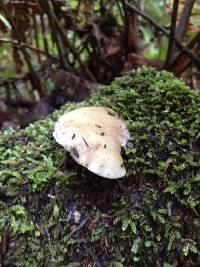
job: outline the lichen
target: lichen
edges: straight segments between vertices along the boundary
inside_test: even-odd
[[[190,88],[166,71],[159,72],[153,69],[141,68],[130,72],[127,76],[118,78],[109,86],[102,87],[90,98],[80,104],[67,104],[46,119],[35,123],[18,132],[11,130],[5,131],[0,134],[0,197],[0,221],[1,241],[7,224],[9,225],[10,247],[3,257],[4,265],[14,263],[18,266],[86,266],[94,262],[97,266],[99,262],[107,266],[196,266],[200,265],[200,219],[199,215],[200,165],[200,141],[198,136],[200,121],[200,93]],[[131,135],[128,145],[123,152],[124,163],[128,174],[119,182],[101,178],[96,176],[74,162],[70,157],[54,140],[52,136],[54,123],[60,115],[77,107],[86,105],[106,106],[116,111],[119,116],[125,119]],[[75,223],[72,217],[74,208],[81,213],[81,220],[79,224]]]

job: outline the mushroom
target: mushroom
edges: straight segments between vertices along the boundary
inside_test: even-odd
[[[125,146],[129,137],[129,133],[123,120],[119,118],[115,112],[111,109],[102,107],[89,106],[91,107],[84,107],[76,109],[61,116],[56,123],[53,135],[56,141],[68,151],[75,161],[97,175],[107,178],[114,179],[122,177],[126,174],[126,172],[120,152],[121,152],[121,146]]]

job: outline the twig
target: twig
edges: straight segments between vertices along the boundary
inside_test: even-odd
[[[143,11],[142,11],[134,5],[129,3],[127,3],[127,5],[129,8],[131,10],[135,12],[144,18],[152,25],[158,30],[162,32],[166,35],[169,35],[169,32],[163,27],[156,22],[153,18]]]
[[[48,53],[44,51],[34,47],[28,44],[23,42],[19,43],[20,42],[16,40],[12,40],[5,38],[0,38],[0,43],[10,43],[14,45],[19,49],[23,48],[21,47],[27,48],[36,52],[44,55],[57,61],[59,61],[59,59],[55,56]]]
[[[33,16],[33,23],[34,33],[35,43],[38,50],[40,48],[39,43],[38,31],[38,27],[36,19],[36,15],[34,13]],[[41,54],[38,52],[37,51],[38,60],[41,64]]]
[[[18,1],[12,0],[12,4],[15,5],[25,5],[29,8],[37,7],[37,3],[34,3],[30,1],[24,0],[25,1],[21,0]]]
[[[46,33],[46,29],[44,21],[44,15],[42,15],[44,14],[40,15],[41,29],[42,27],[42,34],[44,46],[46,53],[49,53],[48,41],[47,40]]]
[[[171,70],[172,68],[176,75],[178,75],[183,72],[184,72],[187,67],[191,64],[191,61],[187,58],[186,58],[183,63],[184,55],[184,54],[181,50],[180,52],[174,59],[171,65]],[[200,41],[200,31],[189,43],[187,46],[188,48],[198,52],[198,45]]]
[[[25,81],[27,81],[29,79],[29,75],[31,74],[28,73],[26,74],[20,75],[15,77],[7,78],[1,78],[0,81],[0,87],[2,86],[6,86],[7,84],[11,84],[16,82],[20,80]]]
[[[15,46],[17,45],[12,44],[12,54],[13,60],[15,64],[15,67],[16,73],[21,73],[22,71],[23,66],[23,62],[20,55],[19,47]],[[0,44],[1,46],[1,42]]]
[[[135,12],[141,16],[145,19],[159,31],[163,33],[168,36],[169,36],[169,32],[163,27],[160,25],[152,18],[147,14],[139,9],[135,6],[129,3],[127,3],[127,5],[130,9],[131,10]],[[200,67],[200,58],[198,57],[194,54],[185,46],[181,44],[181,42],[175,38],[175,45],[184,53],[190,58],[197,67]]]
[[[70,69],[66,59],[65,47],[64,46],[61,38],[59,35],[55,38],[57,38],[58,52],[61,59],[61,61],[63,69],[70,71],[68,70]]]
[[[67,61],[67,54],[65,44],[64,46],[63,41],[56,27],[56,24],[54,19],[49,11],[49,7],[52,8],[50,4],[46,4],[46,6],[43,5],[44,13],[46,9],[47,6],[47,15],[49,19],[51,25],[53,38],[54,38],[56,43],[60,59],[61,63],[63,69],[70,71],[69,65]]]
[[[177,16],[178,12],[179,0],[174,0],[173,4],[173,8],[171,16],[171,18],[170,33],[169,38],[168,47],[166,59],[165,63],[165,67],[168,71],[170,68],[170,67],[172,59],[172,55],[174,47],[175,40],[173,39],[175,38],[176,24]]]
[[[173,60],[175,61],[171,64],[171,68],[175,74],[177,76],[184,72],[184,71],[192,65],[192,63],[189,58],[185,57],[183,53],[181,53]],[[200,55],[200,42],[199,44],[200,38],[200,32],[188,45],[189,48],[193,50],[199,57]],[[193,42],[196,41],[195,43]]]
[[[186,0],[185,3],[181,16],[179,20],[178,27],[177,25],[176,33],[175,35],[177,40],[181,41],[184,35],[187,28],[187,26],[190,16],[195,0]]]
[[[129,53],[129,46],[128,42],[129,36],[129,19],[127,7],[126,0],[121,0],[122,6],[123,6],[124,14],[124,20],[125,36],[125,61],[126,61],[128,53]]]
[[[47,14],[49,22],[51,26],[51,35],[53,40],[56,44],[58,52],[61,65],[63,69],[68,70],[69,70],[69,66],[67,62],[65,54],[65,50],[60,36],[57,30],[55,20],[53,16],[52,16],[50,3],[48,1],[44,0],[39,0],[39,2],[43,10]]]
[[[77,7],[76,6],[74,21],[76,26],[77,20],[77,18],[81,4],[81,1],[83,0],[78,0]],[[76,34],[74,33],[72,41],[72,45],[75,46],[76,38]]]

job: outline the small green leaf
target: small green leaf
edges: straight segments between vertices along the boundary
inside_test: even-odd
[[[128,227],[130,223],[130,219],[125,219],[123,222],[122,226],[122,230],[125,231]]]
[[[58,218],[59,212],[59,208],[57,204],[56,203],[53,207],[53,216],[56,218]]]
[[[112,267],[123,267],[123,264],[122,263],[117,261],[113,261],[112,263]]]
[[[172,267],[174,266],[168,263],[164,263],[163,266],[164,267]]]
[[[141,242],[141,238],[138,237],[138,238],[134,240],[131,250],[131,251],[133,254],[137,254],[139,250],[139,247]]]
[[[132,220],[130,223],[131,229],[134,234],[136,234],[137,230],[136,225]]]
[[[35,236],[38,237],[40,236],[40,232],[39,231],[35,231]]]

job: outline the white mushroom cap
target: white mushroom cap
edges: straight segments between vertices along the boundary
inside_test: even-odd
[[[122,177],[126,174],[126,172],[120,152],[121,150],[121,146],[125,146],[129,137],[129,133],[123,120],[119,118],[115,112],[109,108],[92,106],[90,107],[84,107],[76,109],[61,116],[56,123],[53,135],[57,142],[63,146],[78,163],[97,175],[107,178],[114,179]]]

